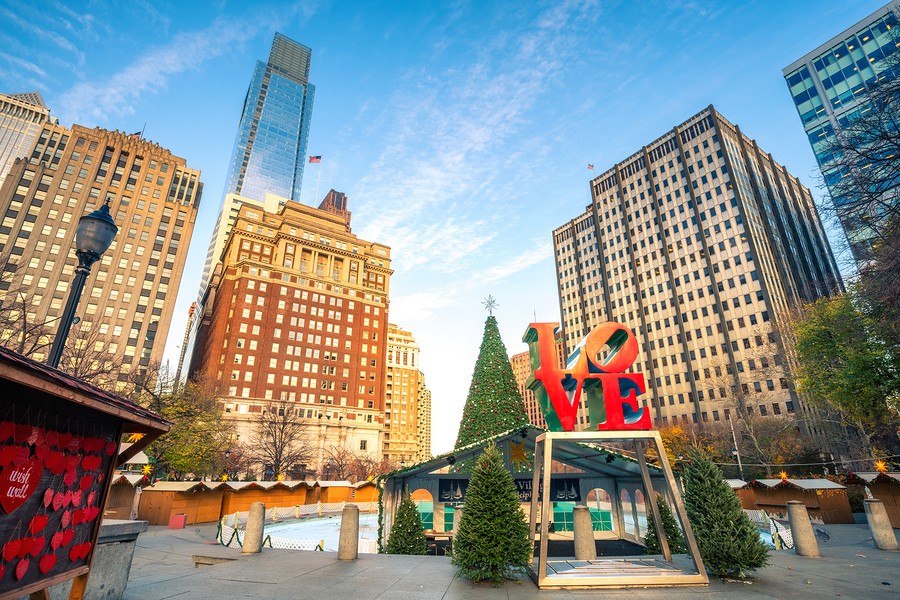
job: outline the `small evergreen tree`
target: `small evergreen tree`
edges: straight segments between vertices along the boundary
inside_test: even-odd
[[[405,494],[397,510],[385,551],[388,554],[425,555],[427,551],[427,544],[420,516],[409,494]]]
[[[720,577],[727,576],[742,578],[747,576],[746,571],[764,567],[768,562],[768,550],[762,541],[756,528],[741,508],[740,501],[725,480],[719,468],[706,457],[694,452],[684,474],[686,510],[706,567]]]
[[[687,552],[683,536],[678,523],[668,504],[662,496],[657,495],[657,502],[661,520],[663,524],[663,528],[671,553],[676,554]],[[645,549],[644,554],[651,555],[663,554],[656,528],[652,515],[648,515],[648,529],[645,538]]]
[[[485,323],[483,338],[476,363],[458,432],[455,448],[462,447],[529,424],[528,417],[524,407],[524,401],[518,389],[505,346],[501,338],[496,318],[490,314]]]
[[[525,520],[512,476],[505,468],[500,450],[492,442],[476,460],[466,493],[464,510],[453,544],[453,564],[457,566],[459,573],[473,582],[488,580],[496,585],[511,577],[514,571],[524,569],[532,559],[533,547],[529,537],[529,527]]]

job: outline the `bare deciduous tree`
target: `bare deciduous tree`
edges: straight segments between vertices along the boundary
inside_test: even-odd
[[[266,470],[271,469],[272,477],[287,477],[303,464],[309,464],[315,456],[315,450],[309,439],[307,423],[292,403],[282,401],[270,403],[261,413],[254,423],[247,449],[254,459],[262,464]]]

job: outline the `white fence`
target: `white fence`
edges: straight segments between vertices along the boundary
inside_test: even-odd
[[[744,511],[753,523],[758,527],[763,529],[768,528],[772,536],[776,549],[784,548],[791,549],[794,547],[792,535],[790,528],[772,518],[763,510],[744,509]]]
[[[275,507],[266,510],[265,523],[277,523],[283,521],[318,516],[339,514],[347,504],[355,504],[361,513],[373,513],[378,511],[377,502],[353,503],[342,502],[334,503],[321,503],[286,507]],[[217,541],[222,545],[232,547],[242,547],[244,535],[244,530],[249,513],[248,511],[240,511],[223,517],[220,522],[217,537]],[[273,548],[301,550],[325,550],[321,546],[321,540],[282,538],[275,536],[267,535],[264,540],[263,545]]]

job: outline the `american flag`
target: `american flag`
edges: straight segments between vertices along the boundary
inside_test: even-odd
[[[320,163],[322,158],[321,154],[316,156],[309,156],[309,163]]]
[[[587,167],[588,169],[593,171],[594,169],[594,165],[590,163],[588,163]]]

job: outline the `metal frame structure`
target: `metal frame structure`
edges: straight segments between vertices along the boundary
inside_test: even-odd
[[[659,433],[651,430],[546,432],[536,437],[532,488],[547,490],[548,499],[545,503],[537,492],[532,495],[529,524],[532,542],[539,541],[538,552],[529,569],[529,574],[539,588],[590,588],[642,586],[708,585],[708,577]],[[583,444],[617,442],[633,443],[646,496],[648,499],[663,554],[658,556],[604,557],[591,561],[578,561],[571,559],[548,560],[549,527],[552,505],[549,495],[554,442],[571,442]],[[665,481],[665,493],[671,500],[674,512],[681,524],[688,550],[688,555],[672,555],[668,545],[646,459],[646,449],[649,445],[654,449],[660,461]],[[621,508],[616,520],[622,524]],[[540,522],[537,516],[540,504]]]

